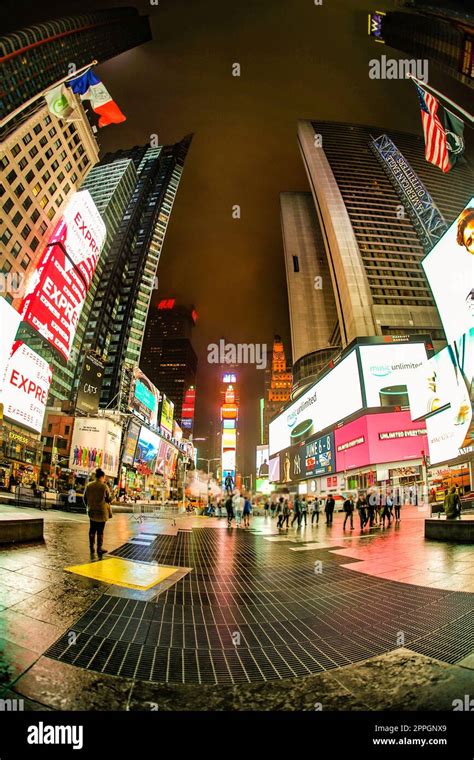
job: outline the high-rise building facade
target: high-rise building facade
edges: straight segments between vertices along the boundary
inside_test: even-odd
[[[151,296],[156,284],[156,273],[166,231],[191,139],[190,135],[175,145],[153,147],[145,146],[106,155],[98,166],[98,170],[112,165],[118,161],[131,160],[135,167],[136,179],[132,193],[107,256],[92,306],[83,348],[91,349],[102,356],[106,363],[101,399],[101,406],[116,406],[119,399],[125,402],[130,389],[122,385],[127,376],[123,371],[125,365],[134,366],[139,364]]]
[[[298,387],[299,381],[304,378],[308,383],[308,375],[315,375],[339,349],[340,343],[339,325],[336,306],[324,244],[311,193],[307,192],[285,192],[280,195],[281,218],[288,296],[291,335],[294,388]],[[311,367],[308,373],[307,360],[307,356],[311,356]]]
[[[443,0],[437,2],[421,0],[414,0],[406,3],[405,7],[385,12],[376,11],[369,16],[369,32],[376,40],[405,53],[416,59],[425,59],[438,66],[470,89],[474,88],[474,13],[468,9],[468,4],[461,1]]]
[[[16,31],[0,37],[0,120],[4,120],[41,92],[72,73],[71,64],[78,70],[96,60],[101,63],[151,39],[151,34],[148,16],[140,16],[135,8],[123,7],[96,11],[49,21]],[[4,137],[33,112],[41,101],[36,101],[9,120],[1,131],[0,137]]]
[[[33,272],[48,236],[70,197],[80,186],[88,172],[98,159],[98,146],[79,99],[75,97],[80,118],[70,125],[51,116],[45,103],[39,110],[7,137],[0,147],[0,164],[2,176],[0,183],[0,238],[2,250],[1,271],[11,275],[11,283],[20,287],[9,287],[4,295],[17,307],[28,276]]]
[[[175,418],[181,426],[183,405],[187,391],[196,385],[197,357],[190,340],[191,332],[197,317],[195,310],[175,303],[175,299],[162,299],[156,306],[151,307],[146,326],[140,365],[142,370],[162,393],[166,395],[175,405]]]
[[[421,265],[426,251],[418,229],[384,167],[373,150],[372,139],[380,137],[382,130],[369,126],[317,121],[301,121],[298,128],[298,139],[314,202],[331,278],[331,285],[337,312],[338,330],[334,330],[333,337],[343,348],[357,336],[405,334],[430,334],[436,347],[443,345],[444,335],[437,311]],[[401,132],[385,131],[428,191],[447,224],[452,222],[472,194],[473,172],[470,164],[459,165],[447,175],[425,161],[423,137]],[[319,299],[318,307],[325,315],[326,299]],[[327,302],[333,310],[332,297]]]
[[[271,364],[265,371],[265,396],[263,418],[263,443],[268,444],[268,429],[270,421],[275,415],[290,399],[292,384],[292,373],[291,369],[288,365],[282,339],[279,335],[275,335],[272,349]]]

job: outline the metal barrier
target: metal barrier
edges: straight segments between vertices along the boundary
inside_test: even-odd
[[[132,519],[133,519],[140,523],[144,522],[147,518],[154,519],[170,519],[174,527],[176,524],[176,518],[180,510],[179,506],[170,503],[160,504],[153,502],[138,502],[133,505]]]

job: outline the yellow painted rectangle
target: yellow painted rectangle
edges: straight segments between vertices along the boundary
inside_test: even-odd
[[[180,567],[167,567],[131,561],[120,558],[108,558],[103,560],[64,568],[66,571],[104,582],[110,585],[115,585],[127,588],[142,590],[146,590],[156,585],[175,573]]]

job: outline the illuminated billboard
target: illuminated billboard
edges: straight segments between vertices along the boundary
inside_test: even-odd
[[[162,443],[162,439],[155,433],[144,426],[142,426],[140,430],[135,453],[135,464],[145,465],[150,474],[155,472],[157,467],[157,463],[160,445]]]
[[[122,428],[110,419],[103,418],[75,417],[71,446],[69,466],[71,470],[84,474],[92,474],[96,468],[101,468],[107,476],[116,477],[118,473],[122,432]]]
[[[269,482],[280,482],[280,454],[274,457],[269,460]]]
[[[182,406],[181,425],[183,429],[191,430],[193,428],[193,424],[195,411],[195,402],[196,392],[194,387],[191,387],[186,390],[184,397]]]
[[[268,463],[269,457],[268,445],[258,445],[256,448],[256,469],[257,477],[262,478],[268,478],[269,472],[269,467]]]
[[[135,454],[137,446],[137,443],[140,431],[140,424],[131,420],[129,424],[127,434],[124,443],[122,460],[124,464],[133,465],[135,458]]]
[[[43,358],[21,341],[15,341],[12,346],[5,370],[3,385],[0,389],[0,401],[3,405],[3,411],[4,417],[37,432],[41,432],[52,375],[52,369]]]
[[[96,414],[98,410],[102,385],[104,376],[104,363],[96,356],[92,353],[88,352],[85,357],[76,400],[76,409],[87,414]]]
[[[393,406],[408,407],[409,403],[407,385],[412,375],[427,359],[425,344],[421,343],[361,345],[359,349],[362,369],[362,374],[365,390],[367,407]]]
[[[160,405],[160,420],[159,424],[162,429],[171,435],[173,431],[174,409],[174,403],[164,394],[162,394]]]
[[[236,375],[232,373],[227,373],[223,375],[222,382],[226,384],[236,383]]]
[[[0,323],[2,327],[2,338],[0,341],[0,392],[1,392],[5,371],[11,353],[11,349],[15,340],[17,331],[21,320],[20,314],[11,306],[5,298],[0,297]]]
[[[474,258],[474,198],[472,198],[466,207],[427,256],[421,262],[432,291],[448,343],[453,343],[474,326],[474,295],[473,280]]]
[[[225,449],[236,449],[236,429],[231,430],[223,429],[222,434],[222,447],[225,451]]]
[[[354,349],[332,369],[329,373],[302,395],[273,421],[269,424],[269,455],[309,438],[314,434],[362,408],[362,397],[360,384],[356,350]]]
[[[230,471],[235,472],[236,464],[236,452],[234,448],[230,450],[222,452],[222,471]]]
[[[158,389],[138,367],[134,367],[132,377],[129,404],[129,409],[150,425],[157,427],[158,423],[158,412],[160,396]]]
[[[71,197],[51,235],[37,267],[28,284],[27,291],[20,308],[22,318],[43,336],[67,361],[69,357],[80,314],[87,294],[106,235],[106,227],[88,190],[82,190]]]

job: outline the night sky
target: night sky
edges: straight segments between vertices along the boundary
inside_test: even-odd
[[[380,126],[422,132],[414,87],[409,82],[371,80],[368,76],[368,61],[381,55],[404,57],[367,37],[367,11],[394,3],[365,0],[324,0],[320,7],[311,0],[160,0],[157,6],[144,2],[32,2],[2,0],[1,29],[5,31],[50,18],[112,6],[133,4],[150,17],[154,41],[117,57],[98,68],[99,75],[127,117],[127,122],[100,130],[101,153],[148,142],[151,134],[158,134],[161,143],[172,143],[191,132],[195,133],[170,222],[159,268],[158,298],[172,297],[195,306],[200,316],[193,340],[199,359],[196,435],[207,435],[209,418],[217,411],[218,400],[213,392],[217,372],[207,362],[207,345],[225,337],[227,341],[272,344],[274,332],[282,335],[289,358],[291,354],[286,286],[279,213],[279,193],[284,190],[309,190],[296,142],[297,119],[310,118],[370,123]],[[242,373],[241,443],[246,456],[239,461],[243,475],[254,471],[254,447],[258,442],[258,399],[263,393],[263,372],[249,369]],[[429,83],[463,102],[462,87],[431,66]],[[241,206],[241,220],[232,219],[233,205]],[[241,65],[241,77],[232,77],[232,63]]]

